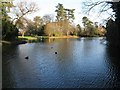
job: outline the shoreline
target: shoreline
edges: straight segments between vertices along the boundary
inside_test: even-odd
[[[46,36],[33,36],[35,37],[31,36],[27,36],[21,37],[23,36],[18,36],[19,39],[24,39],[31,40],[35,40],[41,38],[39,39],[44,38],[48,39],[51,38],[80,38],[80,36],[57,36],[59,37],[55,36],[50,36],[52,37]]]
[[[56,37],[52,36],[54,37],[47,37],[50,38],[81,38],[78,36],[66,36]]]
[[[24,44],[28,42],[28,41],[42,39],[60,39],[73,38],[81,38],[78,36],[61,36],[57,37],[51,36],[53,37],[42,36],[34,37],[30,36],[26,36],[22,37],[23,36],[18,36],[18,40],[19,38],[18,42],[17,40],[13,41],[1,40],[1,44],[12,45],[12,44],[15,45]]]
[[[12,45],[10,44],[16,45],[23,44],[27,43],[32,40],[46,39],[63,39],[76,38],[82,38],[79,36],[61,36],[57,37],[53,36],[52,37],[42,36],[38,36],[34,37],[30,36],[26,36],[22,37],[23,36],[18,36],[18,40],[13,41],[1,40],[1,44]]]
[[[24,44],[28,42],[24,40],[18,41],[20,40],[16,41],[12,41],[2,40],[1,41],[2,46],[3,44],[8,45],[15,45]]]

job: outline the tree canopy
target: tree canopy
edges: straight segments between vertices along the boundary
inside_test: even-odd
[[[68,9],[64,8],[63,4],[57,3],[59,4],[55,7],[58,8],[54,11],[57,12],[57,17],[56,15],[57,21],[62,21],[67,20],[71,22],[73,22],[73,21],[75,18],[74,13],[75,9]]]
[[[81,27],[80,24],[75,25],[74,22],[75,17],[74,12],[75,14],[75,9],[65,8],[63,4],[58,3],[58,5],[54,8],[56,8],[55,13],[56,11],[56,20],[54,20],[54,16],[51,14],[46,14],[42,16],[35,16],[33,20],[28,19],[27,16],[29,14],[31,14],[37,11],[38,9],[36,4],[32,2],[21,2],[16,5],[18,6],[13,5],[13,3],[4,4],[3,2],[2,13],[3,17],[2,18],[2,22],[3,26],[2,27],[3,35],[3,39],[7,37],[8,38],[13,36],[13,37],[17,38],[18,34],[23,36],[24,38],[24,35],[39,36],[45,35],[50,36],[61,36],[66,35],[66,36],[70,35],[83,36],[101,36],[105,35],[105,29],[101,26],[97,25],[97,23],[95,23],[89,19],[89,18],[85,16],[79,18],[82,18],[82,22],[84,27]],[[13,16],[15,17],[10,17],[8,13],[8,12],[13,13]],[[10,11],[8,10],[8,8],[12,8],[14,10]],[[7,28],[6,26],[7,24]],[[15,12],[12,12],[13,11]]]

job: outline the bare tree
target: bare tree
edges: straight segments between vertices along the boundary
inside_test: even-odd
[[[88,1],[89,2],[84,2],[84,6],[87,8],[87,12],[89,12],[95,8],[96,7],[100,5],[101,6],[98,11],[99,11],[100,14],[104,12],[108,12],[111,8],[113,13],[110,14],[110,18],[108,18],[106,26],[107,32],[106,36],[109,43],[109,45],[111,45],[113,47],[117,47],[117,51],[118,50],[120,49],[120,41],[119,43],[120,39],[120,29],[119,31],[120,25],[120,11],[119,13],[120,9],[120,0],[105,1],[100,1],[92,2],[93,1],[91,0],[91,2]]]
[[[22,2],[18,3],[18,4],[14,9],[15,18],[13,19],[13,23],[15,20],[15,25],[17,25],[19,23],[20,19],[21,19],[25,16],[32,13],[37,11],[39,9],[35,6],[38,6],[33,2],[29,3],[25,2]]]
[[[51,14],[47,14],[43,16],[42,19],[44,23],[45,24],[49,23],[53,21],[53,16]]]
[[[106,12],[109,16],[110,15],[109,19],[110,18],[114,18],[114,16],[115,18],[114,13],[109,13],[109,10],[112,10],[111,6],[113,5],[110,3],[110,1],[97,0],[95,1],[91,0],[87,1],[87,0],[83,2],[84,13],[89,14],[91,14],[89,13],[93,11],[94,13],[96,8],[98,12],[97,11],[99,17],[102,13]]]
[[[14,19],[13,17],[12,23],[14,23],[18,28],[22,30],[22,35],[23,37],[26,31],[27,25],[27,20],[25,18],[26,15],[31,14],[37,11],[38,10],[37,5],[33,2],[28,3],[26,2],[20,2],[17,4],[18,5],[14,7],[13,10],[14,12],[13,13],[15,17]]]

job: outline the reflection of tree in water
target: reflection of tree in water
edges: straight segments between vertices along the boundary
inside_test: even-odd
[[[82,50],[82,52],[85,56],[86,54],[86,57],[90,55],[92,52],[91,52],[93,49],[94,48],[92,44],[93,44],[92,41],[93,38],[86,38],[81,41],[83,41],[82,45],[83,43],[82,47],[83,45]]]
[[[58,48],[58,54],[59,52],[62,57],[62,58],[66,59],[64,58],[72,58],[73,53],[72,55],[73,51],[72,53],[73,49],[73,43],[71,43],[70,39],[63,39],[65,40],[61,39],[60,40],[59,44],[57,48]]]
[[[73,53],[72,55],[73,51],[72,53],[73,49],[73,44],[75,44],[71,42],[71,39],[60,39],[50,38],[46,39],[42,38],[44,39],[39,39],[38,42],[43,43],[58,43],[56,44],[58,45],[53,47],[52,45],[53,49],[57,48],[56,49],[55,53],[56,51],[60,57],[61,55],[61,58],[72,58]]]
[[[2,88],[7,88],[5,87],[10,88],[11,88],[15,85],[17,84],[14,82],[14,77],[12,77],[14,73],[12,73],[11,69],[11,65],[10,64],[13,60],[14,59],[11,59],[16,57],[16,53],[15,55],[17,48],[18,50],[18,47],[14,45],[8,45],[4,44],[6,45],[2,44]]]
[[[114,80],[114,85],[115,87],[119,87],[120,89],[120,57],[118,52],[115,51],[117,50],[113,47],[108,46],[107,48],[107,52],[108,56],[109,60],[108,58],[109,61],[108,61],[111,67],[110,68],[113,74],[111,74],[115,76],[113,76]]]
[[[72,39],[55,39],[56,45],[57,46],[52,48],[58,52],[57,56],[56,54],[56,59],[57,65],[56,63],[57,68],[57,72],[59,76],[57,77],[61,79],[61,83],[60,84],[61,86],[59,87],[67,87],[67,85],[72,83],[74,82],[69,82],[73,80],[73,77],[75,74],[74,68],[75,70],[74,65],[75,65],[74,60],[73,53],[74,49],[73,51],[74,47],[74,42],[73,44]],[[73,86],[68,86],[71,87]],[[74,75],[71,75],[72,74]]]
[[[46,43],[52,43],[57,40],[54,39],[56,38],[41,38],[37,40],[39,41],[37,42]]]

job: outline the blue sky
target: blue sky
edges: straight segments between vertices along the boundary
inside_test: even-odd
[[[84,6],[83,8],[82,6],[82,2],[86,0],[20,0],[20,1],[18,0],[14,0],[14,4],[16,4],[21,1],[32,2],[34,2],[38,5],[39,9],[39,11],[37,11],[37,12],[27,16],[27,18],[33,19],[33,17],[37,16],[41,16],[41,17],[46,14],[51,14],[55,16],[56,16],[55,10],[57,9],[54,7],[58,5],[58,3],[64,4],[62,5],[66,8],[73,9],[75,9],[75,21],[74,19],[75,24],[82,24],[81,22],[83,21],[81,21],[83,16],[87,16],[87,15],[83,13]],[[100,22],[101,22],[101,20],[106,18],[109,16],[106,14],[100,15],[102,16],[98,18],[97,13],[98,15],[98,13],[94,11],[88,16],[89,18],[89,19],[95,22],[95,21]],[[91,1],[95,1],[97,0],[93,0]]]

